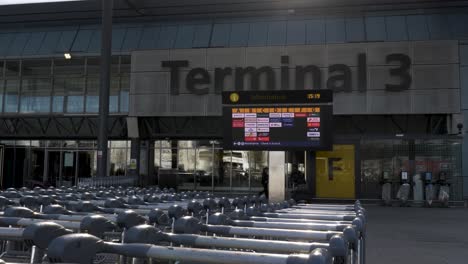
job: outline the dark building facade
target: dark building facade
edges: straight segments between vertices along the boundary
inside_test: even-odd
[[[468,145],[466,141],[468,98],[468,7],[466,1],[401,1],[397,4],[387,1],[328,1],[313,3],[309,1],[185,1],[115,1],[112,40],[112,67],[109,128],[109,175],[140,175],[140,184],[156,184],[163,173],[177,175],[177,188],[231,192],[257,192],[261,190],[261,171],[268,165],[268,151],[230,151],[222,148],[221,91],[329,89],[334,91],[333,151],[287,152],[285,160],[286,186],[289,193],[302,191],[312,198],[379,198],[381,178],[386,174],[397,183],[401,171],[407,171],[412,178],[425,172],[432,172],[436,180],[440,172],[448,175],[453,201],[468,198]],[[8,6],[0,10],[0,70],[0,132],[3,188],[37,184],[72,185],[96,175],[96,139],[98,126],[100,47],[100,1]],[[71,59],[64,59],[64,53],[70,53]]]

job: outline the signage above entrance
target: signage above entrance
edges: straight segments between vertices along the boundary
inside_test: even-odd
[[[289,56],[281,56],[280,83],[276,82],[276,73],[273,67],[269,66],[253,67],[254,66],[240,67],[219,67],[214,69],[214,74],[210,74],[208,70],[200,67],[191,69],[186,76],[185,81],[186,90],[193,94],[200,95],[210,94],[210,85],[214,84],[215,93],[220,93],[223,91],[225,78],[233,76],[235,84],[235,90],[239,91],[243,91],[246,77],[250,79],[250,90],[260,90],[260,84],[261,78],[265,78],[267,90],[273,90],[277,89],[286,90],[290,90],[290,73]],[[389,75],[400,80],[400,83],[391,83],[385,84],[385,90],[393,92],[407,90],[411,87],[412,78],[410,73],[411,59],[407,54],[394,53],[386,56],[385,59],[386,63],[396,63],[395,67],[389,69]],[[328,78],[325,83],[326,88],[336,92],[352,92],[352,74],[351,67],[344,64],[333,64],[328,67]],[[305,65],[303,66],[295,66],[294,72],[295,78],[295,90],[310,89],[323,89],[322,82],[322,71],[317,65]],[[176,60],[172,61],[162,61],[160,67],[170,69],[170,93],[178,96],[180,88],[180,71],[190,66],[190,61],[186,60]],[[365,52],[357,54],[357,76],[358,90],[362,92],[367,91],[367,60]],[[313,87],[305,87],[306,78],[312,78]]]
[[[225,149],[251,150],[327,150],[331,148],[332,142],[332,131],[331,127],[332,117],[332,92],[328,90],[303,90],[299,91],[268,91],[246,92],[223,92],[223,141]]]
[[[334,106],[333,110],[336,115],[442,114],[459,113],[461,105],[459,46],[458,41],[439,41],[380,42],[315,45],[210,48],[132,51],[129,110],[131,116],[222,116],[221,93],[225,91],[264,91],[329,90],[333,92]]]

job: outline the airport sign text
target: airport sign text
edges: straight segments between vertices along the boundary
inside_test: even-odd
[[[214,69],[214,74],[210,74],[209,70],[202,68],[192,68],[188,73],[185,79],[185,86],[190,93],[198,95],[204,95],[210,93],[210,86],[214,83],[214,89],[217,94],[222,93],[226,77],[231,76],[234,78],[234,86],[236,91],[244,91],[244,82],[247,76],[250,81],[250,91],[260,90],[260,82],[261,78],[265,78],[267,90],[288,90],[293,89],[297,90],[312,89],[329,89],[335,92],[350,92],[353,90],[352,83],[352,76],[351,67],[344,64],[333,64],[328,67],[328,78],[326,82],[322,82],[322,69],[315,65],[294,66],[293,71],[295,79],[294,87],[290,87],[290,76],[291,71],[289,63],[289,56],[281,56],[280,79],[280,83],[276,82],[276,73],[273,67],[269,66],[255,67],[251,66],[243,67],[218,67]],[[395,92],[406,90],[410,88],[412,80],[410,73],[411,61],[410,57],[405,54],[396,53],[385,56],[386,64],[396,64],[389,69],[389,75],[396,79],[395,83],[389,83],[385,84],[385,90]],[[180,85],[180,71],[191,66],[188,60],[174,60],[172,61],[162,61],[161,67],[169,69],[170,73],[170,90],[172,95],[179,95]],[[367,91],[367,59],[366,54],[360,53],[357,57],[357,90],[361,92]],[[306,78],[312,79],[312,87],[306,87]]]

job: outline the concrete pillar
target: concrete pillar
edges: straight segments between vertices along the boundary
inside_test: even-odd
[[[43,183],[52,182],[52,180],[49,181],[49,168],[48,164],[49,158],[49,152],[46,148],[44,155],[44,164]],[[4,160],[4,153],[3,151],[2,161],[0,161],[1,162],[5,161]],[[2,163],[2,169],[4,165]]]
[[[314,151],[305,151],[305,176],[308,189],[309,194],[310,192],[310,197],[308,198],[314,198],[315,196],[316,176],[315,178],[316,172],[316,152]]]
[[[136,165],[135,167],[130,167],[129,170],[128,174],[131,176],[134,176],[139,177],[140,173],[140,140],[138,139],[131,139],[131,143],[130,160],[131,162],[129,163],[133,166],[132,164],[132,160],[134,160],[136,161]]]
[[[463,179],[462,184],[463,182],[463,198],[464,200],[468,200],[468,153],[468,137],[466,134],[463,139],[462,148],[462,173]]]
[[[462,144],[462,163],[461,161],[462,167],[462,175],[463,193],[463,197],[461,197],[465,200],[468,200],[468,110],[463,110],[464,119],[462,133],[463,137]]]
[[[417,173],[418,173],[416,166],[416,161],[415,163],[416,157],[416,152],[415,141],[414,139],[410,139],[408,142],[408,147],[409,151],[408,156],[409,154],[409,169],[408,167],[409,179],[411,183],[412,181],[412,177]]]
[[[98,177],[104,177],[109,175],[108,170],[108,126],[109,104],[109,99],[111,75],[112,32],[113,2],[112,0],[104,0],[102,3],[102,14],[101,47],[101,57],[100,78],[99,101],[99,106],[98,139],[97,145],[98,149],[97,155],[98,173]]]
[[[155,146],[155,142],[152,140],[151,139],[148,143],[148,179],[147,184],[151,186],[155,185],[156,183],[155,174],[156,176],[154,159],[155,157],[155,152],[154,150]]]
[[[139,166],[140,184],[144,186],[148,184],[148,146],[147,141],[141,141],[140,143],[140,147]]]
[[[466,42],[460,42],[459,50],[460,56],[460,100],[461,110],[463,121],[459,123],[463,123],[462,133],[463,137],[462,146],[462,173],[463,195],[462,199],[468,200],[468,137],[468,74],[468,56],[466,56],[468,53],[468,46]],[[460,118],[458,116],[456,122],[459,122]]]
[[[269,192],[269,200],[272,202],[279,202],[285,200],[286,196],[285,189],[286,191],[286,181],[285,160],[286,156],[284,151],[269,151],[269,187],[268,185]]]

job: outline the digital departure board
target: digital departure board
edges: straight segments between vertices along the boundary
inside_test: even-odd
[[[331,127],[332,117],[332,96],[331,91],[321,91],[308,90],[304,91],[284,91],[234,92],[223,93],[224,143],[225,149],[250,150],[330,150],[332,146],[332,131]]]

